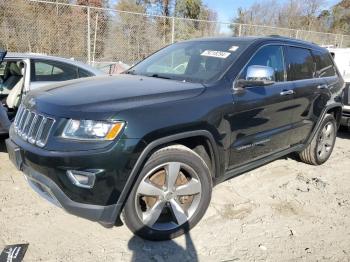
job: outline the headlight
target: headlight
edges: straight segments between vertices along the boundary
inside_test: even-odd
[[[99,140],[103,140],[101,141],[108,140],[106,141],[114,140],[122,130],[125,124],[126,123],[120,121],[116,122],[97,121],[91,120],[74,120],[70,119],[66,125],[62,134],[62,138],[81,140],[92,140],[90,141]]]

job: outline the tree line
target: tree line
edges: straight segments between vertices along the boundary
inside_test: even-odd
[[[327,3],[325,0],[288,0],[283,2],[274,0],[268,0],[256,2],[246,9],[240,7],[237,11],[237,15],[231,20],[236,23],[251,24],[260,24],[301,30],[325,32],[339,34],[350,34],[350,0],[342,0],[333,6],[326,8],[325,7]]]
[[[106,0],[51,0],[52,4],[32,2],[25,0],[13,0],[9,1],[0,1],[0,28],[1,32],[0,45],[11,51],[26,52],[30,51],[75,58],[86,62],[90,43],[90,59],[98,61],[120,61],[131,64],[175,41],[198,37],[212,36],[221,34],[219,23],[205,22],[208,20],[217,22],[218,14],[201,0],[120,0],[116,1]],[[324,0],[287,0],[282,2],[274,0],[255,2],[249,7],[232,10],[233,18],[231,22],[237,23],[267,25],[289,28],[346,34],[350,34],[350,0],[343,0],[328,9],[324,9]],[[231,35],[237,35],[237,27],[232,27]],[[82,7],[63,5],[57,3],[77,4]],[[100,9],[104,7],[112,9]],[[93,7],[88,10],[87,6]],[[142,13],[134,14],[128,12]]]

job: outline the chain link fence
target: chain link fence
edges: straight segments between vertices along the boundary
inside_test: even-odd
[[[350,47],[350,36],[258,25],[228,23],[215,21],[198,20],[159,16],[77,5],[62,3],[54,0],[50,1],[33,0],[0,1],[0,44],[9,51],[42,53],[76,59],[96,65],[121,61],[130,65],[142,59],[163,47],[177,41],[200,37],[223,36],[280,35],[310,41],[322,45],[331,45],[337,47]]]

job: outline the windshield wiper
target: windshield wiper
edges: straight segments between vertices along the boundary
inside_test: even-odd
[[[160,76],[159,74],[151,74],[153,75],[149,75],[149,77],[159,78],[164,79],[172,79],[172,78],[164,76]]]
[[[136,75],[135,70],[135,69],[131,70],[128,70],[123,73],[126,74]]]

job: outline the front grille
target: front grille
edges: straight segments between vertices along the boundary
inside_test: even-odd
[[[54,119],[44,116],[26,108],[22,104],[17,113],[14,123],[14,129],[17,135],[21,137],[24,140],[39,147],[43,147],[46,145],[50,132],[55,121]]]

